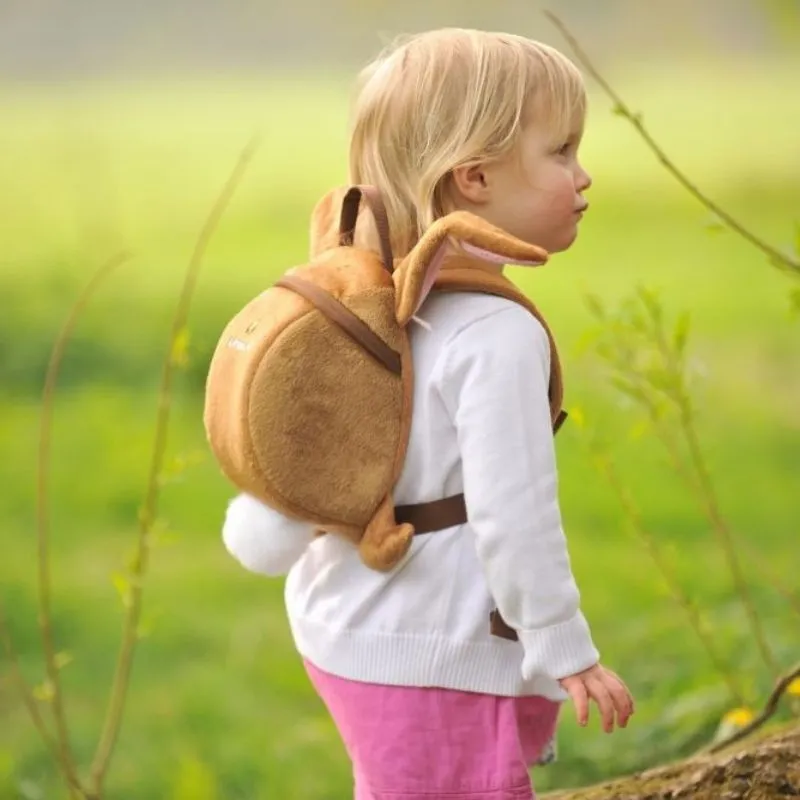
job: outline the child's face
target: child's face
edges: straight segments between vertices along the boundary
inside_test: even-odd
[[[576,238],[580,219],[588,205],[582,194],[591,186],[591,180],[576,158],[582,132],[578,127],[565,139],[556,141],[548,131],[542,131],[540,127],[529,125],[522,130],[518,148],[501,161],[481,164],[470,167],[456,180],[463,206],[524,241],[539,246],[551,253],[566,250]]]

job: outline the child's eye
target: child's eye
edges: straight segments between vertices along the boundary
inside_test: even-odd
[[[567,141],[560,146],[556,152],[560,155],[565,156],[570,154],[573,148],[573,141]]]

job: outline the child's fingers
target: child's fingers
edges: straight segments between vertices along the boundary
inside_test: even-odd
[[[616,680],[626,693],[630,708],[629,716],[635,713],[635,701],[631,693],[626,684],[619,675],[612,670],[604,668],[607,673]]]
[[[587,678],[586,683],[586,688],[589,694],[596,702],[600,711],[602,720],[603,728],[606,733],[612,733],[614,726],[614,714],[615,706],[610,693],[603,680],[599,677],[592,676]]]
[[[575,710],[577,721],[582,726],[586,726],[588,719],[589,702],[587,692],[583,682],[580,678],[574,677],[565,679],[561,682],[563,687],[571,697]]]
[[[632,706],[632,699],[627,689],[617,677],[612,674],[608,674],[605,678],[605,685],[610,694],[616,710],[618,723],[622,728],[626,727],[629,719],[633,711]]]

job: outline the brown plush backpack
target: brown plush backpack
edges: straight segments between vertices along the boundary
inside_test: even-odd
[[[316,207],[312,221],[310,263],[292,269],[238,312],[223,330],[207,378],[205,422],[209,443],[225,475],[236,486],[290,517],[307,521],[323,532],[341,534],[358,546],[362,560],[371,568],[388,571],[404,556],[414,535],[467,521],[463,495],[422,505],[396,508],[391,495],[404,463],[412,413],[413,368],[408,333],[409,324],[430,290],[486,292],[506,297],[528,308],[544,325],[551,342],[550,406],[555,430],[563,419],[561,375],[557,351],[546,325],[534,306],[507,279],[485,268],[486,263],[544,264],[548,254],[465,212],[455,212],[435,222],[407,256],[395,266],[384,207],[374,187],[354,187],[329,193]],[[380,253],[353,244],[362,197],[372,210],[380,241]]]

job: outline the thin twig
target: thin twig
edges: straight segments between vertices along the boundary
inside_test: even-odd
[[[67,343],[82,312],[91,297],[104,279],[129,257],[124,253],[115,256],[100,267],[92,277],[71,309],[64,324],[55,341],[45,377],[40,428],[37,471],[37,531],[39,620],[47,678],[52,694],[52,705],[60,765],[71,791],[82,793],[70,741],[58,668],[52,621],[51,590],[51,575],[49,555],[49,496],[48,473],[52,435],[52,422],[56,384]]]
[[[715,487],[703,453],[697,433],[691,399],[684,389],[682,370],[667,340],[660,317],[646,304],[652,322],[656,345],[667,368],[676,379],[676,387],[672,398],[677,407],[680,429],[688,448],[689,458],[696,480],[685,479],[689,485],[695,489],[695,493],[721,544],[737,592],[745,608],[759,650],[766,666],[775,676],[780,670],[770,647],[747,582],[744,575],[730,528],[720,509]],[[681,461],[676,450],[668,447],[675,468]]]
[[[736,587],[750,620],[752,630],[765,663],[774,675],[779,671],[779,667],[769,646],[737,553],[731,532],[720,510],[712,480],[703,455],[702,450],[692,418],[682,408],[681,413],[683,430],[689,449],[690,457],[701,485],[707,514],[718,534]]]
[[[154,445],[147,480],[145,501],[140,513],[136,549],[133,562],[130,601],[126,610],[122,639],[104,723],[91,769],[92,788],[95,796],[101,797],[104,781],[120,731],[137,639],[142,607],[143,578],[147,570],[150,545],[150,533],[157,516],[159,493],[159,478],[165,453],[172,398],[172,383],[175,364],[174,347],[185,326],[201,263],[210,239],[257,149],[257,139],[253,139],[243,150],[229,178],[217,199],[201,231],[188,266],[173,320],[168,349],[163,364],[159,394]]]
[[[681,430],[689,445],[691,460],[695,476],[689,471],[681,458],[677,445],[664,429],[653,404],[643,395],[642,404],[646,407],[656,435],[667,452],[672,468],[692,492],[721,543],[736,591],[748,615],[759,649],[768,668],[775,675],[779,669],[768,643],[743,573],[731,532],[719,508],[713,484],[705,462],[696,432],[689,405],[678,402]],[[636,375],[631,375],[629,380],[636,381]],[[618,494],[623,490],[620,485]]]
[[[699,443],[690,413],[679,405],[679,414],[681,421],[681,429],[686,440],[694,441],[694,448],[690,448],[691,459],[695,475],[693,476],[681,459],[676,445],[661,427],[656,420],[653,420],[657,436],[666,449],[673,469],[694,495],[721,543],[737,593],[747,612],[756,642],[767,667],[775,674],[779,668],[769,645],[746,581],[744,577],[732,533],[719,508],[714,488]],[[787,600],[793,605],[793,597],[787,593]],[[782,587],[774,586],[780,591]]]
[[[57,744],[53,739],[40,712],[35,698],[23,675],[17,654],[12,641],[9,628],[1,601],[0,602],[0,638],[10,664],[13,679],[34,725],[45,745],[50,752],[57,766],[64,771]],[[64,772],[64,778],[68,780],[68,775]]]
[[[664,559],[655,543],[655,537],[645,526],[640,513],[629,492],[619,478],[609,457],[595,453],[600,456],[596,460],[597,467],[616,494],[627,519],[638,538],[642,541],[674,598],[686,613],[690,626],[697,636],[715,668],[725,681],[737,705],[746,705],[744,694],[734,679],[732,672],[717,654],[711,638],[705,629],[698,610]]]
[[[573,50],[577,59],[583,67],[597,82],[614,103],[614,111],[628,120],[666,170],[686,189],[729,228],[765,254],[774,265],[800,278],[800,260],[787,255],[754,234],[713,201],[696,186],[683,172],[679,170],[654,139],[643,123],[640,115],[633,112],[620,96],[603,77],[563,21],[553,12],[545,10],[544,14],[559,30]]]
[[[761,572],[768,580],[770,588],[782,596],[796,615],[800,616],[800,596],[787,587],[771,566],[765,563],[760,553],[750,546],[749,542],[743,537],[739,537],[736,542],[736,547],[747,551],[746,556]],[[676,443],[668,436],[667,432],[651,414],[655,434],[666,450],[673,470],[684,483],[700,505],[704,508],[705,502],[700,484],[686,467],[681,458]],[[713,521],[709,518],[709,522],[713,525]]]
[[[778,680],[761,713],[747,725],[726,739],[708,748],[709,753],[716,753],[747,737],[765,724],[776,712],[781,698],[796,679],[800,678],[800,664],[798,664]]]
[[[745,609],[756,642],[767,668],[776,676],[779,672],[779,667],[770,648],[742,569],[731,531],[720,510],[714,485],[704,457],[697,433],[691,399],[686,389],[680,360],[670,346],[664,329],[661,311],[657,304],[640,292],[650,326],[640,323],[641,332],[656,349],[663,363],[663,367],[670,380],[653,383],[649,372],[638,370],[629,357],[618,357],[612,361],[612,366],[624,380],[622,385],[629,387],[629,392],[646,410],[658,438],[665,447],[674,470],[689,488],[709,522],[711,529],[718,539],[737,594]],[[678,430],[688,449],[688,467],[674,439],[667,431],[657,404],[652,395],[653,391],[662,392],[676,408],[678,416]]]

